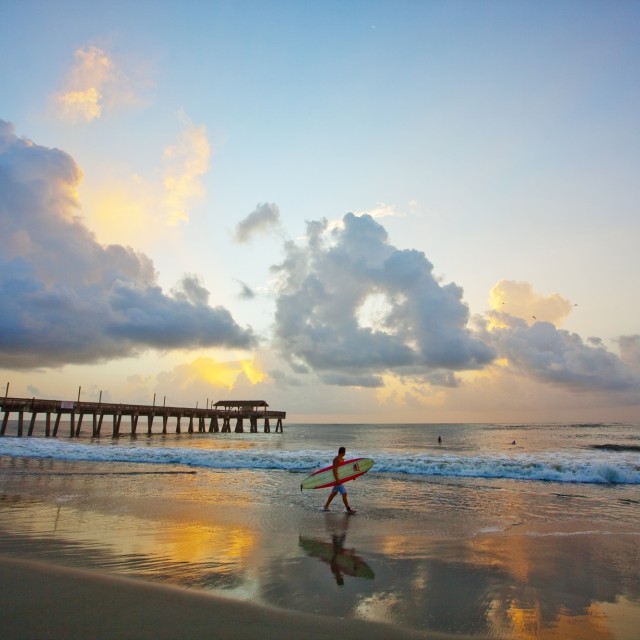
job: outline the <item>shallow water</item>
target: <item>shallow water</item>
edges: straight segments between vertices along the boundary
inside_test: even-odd
[[[335,616],[381,620],[418,629],[501,638],[636,638],[640,622],[640,491],[634,479],[639,472],[638,425],[546,425],[524,426],[477,425],[285,426],[285,434],[187,434],[94,441],[88,439],[0,438],[0,552],[186,586],[280,607]],[[335,500],[331,514],[319,512],[327,491],[299,492],[300,480],[313,469],[327,464],[340,445],[347,446],[349,455],[367,455],[377,460],[373,471],[347,486],[358,516],[345,516]],[[538,479],[555,466],[559,480]],[[601,444],[618,444],[622,451],[593,448]],[[592,481],[576,482],[577,469]]]

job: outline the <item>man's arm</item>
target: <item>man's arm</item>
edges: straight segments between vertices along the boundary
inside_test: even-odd
[[[340,483],[339,477],[338,477],[339,457],[335,457],[333,461],[333,474],[335,479],[337,483]]]

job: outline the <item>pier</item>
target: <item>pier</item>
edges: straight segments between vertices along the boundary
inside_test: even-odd
[[[111,424],[111,438],[117,438],[123,435],[136,436],[139,432],[139,421],[141,417],[143,433],[146,422],[146,434],[167,433],[169,420],[175,419],[175,433],[181,433],[184,424],[186,433],[257,433],[259,421],[263,421],[263,433],[271,433],[270,420],[275,421],[275,433],[282,433],[286,412],[268,410],[269,405],[264,400],[230,401],[219,401],[204,408],[197,408],[77,401],[65,401],[30,398],[13,398],[0,396],[0,411],[4,413],[0,429],[0,437],[5,436],[10,415],[17,415],[17,436],[33,436],[38,415],[44,416],[44,436],[49,437],[58,437],[63,415],[68,417],[68,435],[72,438],[80,436],[85,419],[90,420],[91,437],[100,437],[103,433],[103,425],[105,416]],[[122,432],[123,417],[129,418],[130,430],[128,434]],[[163,428],[153,431],[154,422],[157,417]]]

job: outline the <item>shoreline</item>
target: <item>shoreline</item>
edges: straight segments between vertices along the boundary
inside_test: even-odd
[[[222,640],[242,637],[248,640],[270,637],[289,637],[293,632],[299,640],[322,640],[338,634],[345,640],[357,640],[364,637],[374,640],[419,640],[478,639],[485,636],[463,636],[419,631],[386,624],[360,620],[335,618],[287,611],[171,586],[28,560],[0,556],[0,591],[3,595],[3,605],[0,615],[0,625],[6,637],[24,640],[69,640],[82,639],[107,640],[127,638],[163,640],[203,637],[215,630],[216,637]]]

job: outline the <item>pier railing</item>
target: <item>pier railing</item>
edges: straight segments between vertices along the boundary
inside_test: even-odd
[[[198,408],[129,404],[101,402],[68,401],[27,398],[0,397],[0,411],[4,413],[0,427],[0,437],[5,435],[11,413],[17,415],[17,436],[33,436],[38,414],[44,417],[44,436],[57,437],[63,416],[69,416],[69,437],[80,436],[85,417],[91,417],[91,436],[101,437],[105,417],[112,419],[111,437],[116,438],[121,435],[122,417],[129,417],[131,428],[130,435],[135,436],[138,432],[139,418],[146,419],[146,434],[167,433],[169,420],[175,418],[175,433],[182,433],[182,421],[187,421],[186,433],[244,433],[246,420],[249,433],[258,433],[258,420],[264,420],[263,432],[271,433],[270,420],[275,420],[275,433],[282,433],[286,412],[268,410],[265,402],[262,406],[249,405],[245,402],[231,403],[225,403],[225,407]],[[153,424],[157,417],[162,423],[162,430],[153,432]],[[27,424],[25,413],[30,416]],[[230,424],[235,419],[235,428]]]

